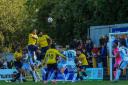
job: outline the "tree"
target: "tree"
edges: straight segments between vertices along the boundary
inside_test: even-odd
[[[59,39],[61,40],[58,40],[62,43],[68,43],[74,38],[85,38],[87,26],[89,22],[89,18],[90,16],[89,12],[88,14],[86,14],[86,10],[88,13],[88,10],[86,4],[87,6],[87,2],[84,0],[79,0],[81,1],[75,0],[59,0],[59,2],[57,3],[52,11],[52,14],[55,19],[56,25],[55,24],[56,28],[56,32],[57,30],[59,34],[60,32],[59,36],[62,36],[63,36],[64,39],[62,41],[61,37]]]
[[[11,44],[14,40],[13,41],[13,36],[16,30],[19,30],[19,33],[22,29],[22,24],[23,22],[27,17],[25,13],[26,9],[25,11],[24,5],[26,2],[26,0],[19,0],[21,1],[17,0],[0,0],[0,32],[1,30],[4,37],[5,37],[5,41],[6,45],[7,45]]]
[[[47,33],[58,42],[62,44],[69,44],[72,39],[75,38],[80,38],[85,39],[87,34],[87,30],[90,26],[95,25],[103,25],[119,23],[124,23],[128,21],[128,15],[127,17],[128,7],[128,0],[19,0],[0,0],[0,31],[2,31],[1,36],[3,36],[4,43],[5,41],[8,46],[10,42],[12,44],[15,40],[18,41],[23,41],[23,42],[26,46],[28,33],[34,28]],[[52,17],[53,18],[53,22],[52,23],[48,23],[48,17]]]

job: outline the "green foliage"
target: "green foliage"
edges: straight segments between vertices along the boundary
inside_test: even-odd
[[[100,25],[120,23],[126,23],[128,20],[127,11],[128,13],[128,0],[19,0],[0,0],[0,31],[2,31],[1,35],[0,33],[0,38],[2,39],[0,43],[2,42],[6,43],[7,46],[11,46],[9,45],[15,42],[13,41],[18,41],[18,42],[22,41],[24,45],[27,43],[27,37],[29,32],[33,29],[37,29],[44,32],[48,33],[51,37],[57,41],[62,44],[67,44],[74,38],[80,38],[85,39],[85,38],[87,34],[87,29],[92,25]],[[53,18],[53,22],[49,24],[47,20],[49,16]]]
[[[87,27],[89,23],[89,14],[86,14],[87,8],[87,2],[84,0],[79,0],[81,1],[75,0],[60,0],[58,4],[56,4],[52,12],[53,17],[55,18],[56,26],[58,25],[57,29],[59,34],[57,35],[62,36],[64,36],[64,41],[62,41],[61,37],[59,38],[61,42],[68,43],[74,38],[85,38],[85,36],[87,32]],[[59,28],[61,30],[58,30]]]
[[[22,30],[22,23],[25,22],[23,21],[27,19],[27,17],[25,13],[26,9],[24,7],[25,2],[26,4],[25,0],[20,0],[20,3],[19,0],[0,0],[0,26],[1,36],[3,37],[1,42],[2,44],[0,46],[6,45],[9,46],[15,41],[18,40],[16,39],[21,37],[19,36],[17,36],[19,37],[15,36],[16,38],[13,37],[13,36],[16,30],[17,31],[18,29],[19,34]]]
[[[19,0],[8,0],[10,1],[6,0],[0,0],[0,27],[3,32],[7,32],[8,31],[13,33],[14,31],[21,28],[21,25],[24,19],[26,19],[26,18],[25,14],[23,14],[25,9],[24,8],[23,4],[25,3],[25,0],[21,0],[19,3]]]

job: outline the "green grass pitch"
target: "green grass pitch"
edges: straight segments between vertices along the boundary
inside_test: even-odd
[[[60,82],[57,82],[57,84],[47,83],[49,84],[44,84],[41,82],[36,83],[32,82],[18,83],[7,83],[3,81],[2,82],[1,80],[0,85],[128,85],[128,81],[120,81],[116,83],[115,83],[108,81],[81,81],[73,83],[69,82],[64,83]]]

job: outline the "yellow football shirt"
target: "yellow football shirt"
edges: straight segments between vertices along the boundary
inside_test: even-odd
[[[15,51],[17,52],[14,53],[14,57],[16,61],[20,61],[22,57],[22,53],[20,52]]]
[[[48,43],[47,39],[51,38],[47,35],[42,35],[42,36],[38,38],[38,43],[40,47],[47,47],[48,45]]]
[[[38,37],[36,34],[29,33],[31,34],[29,34],[28,45],[35,45],[37,41]]]
[[[85,55],[83,54],[84,53],[80,54],[79,58],[78,58],[82,65],[88,65],[88,62]]]
[[[57,63],[57,56],[61,56],[61,57],[66,59],[67,58],[58,51],[59,50],[54,49],[50,49],[48,50],[47,51],[44,59],[44,63],[49,64],[53,64]]]

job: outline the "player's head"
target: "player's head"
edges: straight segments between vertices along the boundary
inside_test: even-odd
[[[62,46],[59,46],[55,48],[61,52],[63,52],[64,51]]]
[[[51,47],[53,49],[57,48],[56,47],[55,44],[51,44],[50,48]]]
[[[120,42],[120,46],[126,46],[126,42],[125,39],[121,39]]]
[[[74,49],[74,45],[72,44],[70,44],[69,47],[69,49]]]
[[[78,56],[82,53],[81,50],[76,50],[76,55]]]
[[[93,46],[95,49],[97,47],[95,43]]]
[[[114,48],[118,46],[118,40],[115,40],[113,44],[113,46]]]
[[[42,36],[43,34],[42,30],[40,33],[39,31],[39,36]]]
[[[32,33],[35,34],[37,33],[37,29],[33,29]]]
[[[20,47],[19,47],[15,50],[18,52],[20,52]]]
[[[25,47],[24,49],[23,47],[23,51],[22,49],[23,53],[28,53],[28,49]]]
[[[67,45],[64,47],[68,50],[69,49],[69,45]]]

